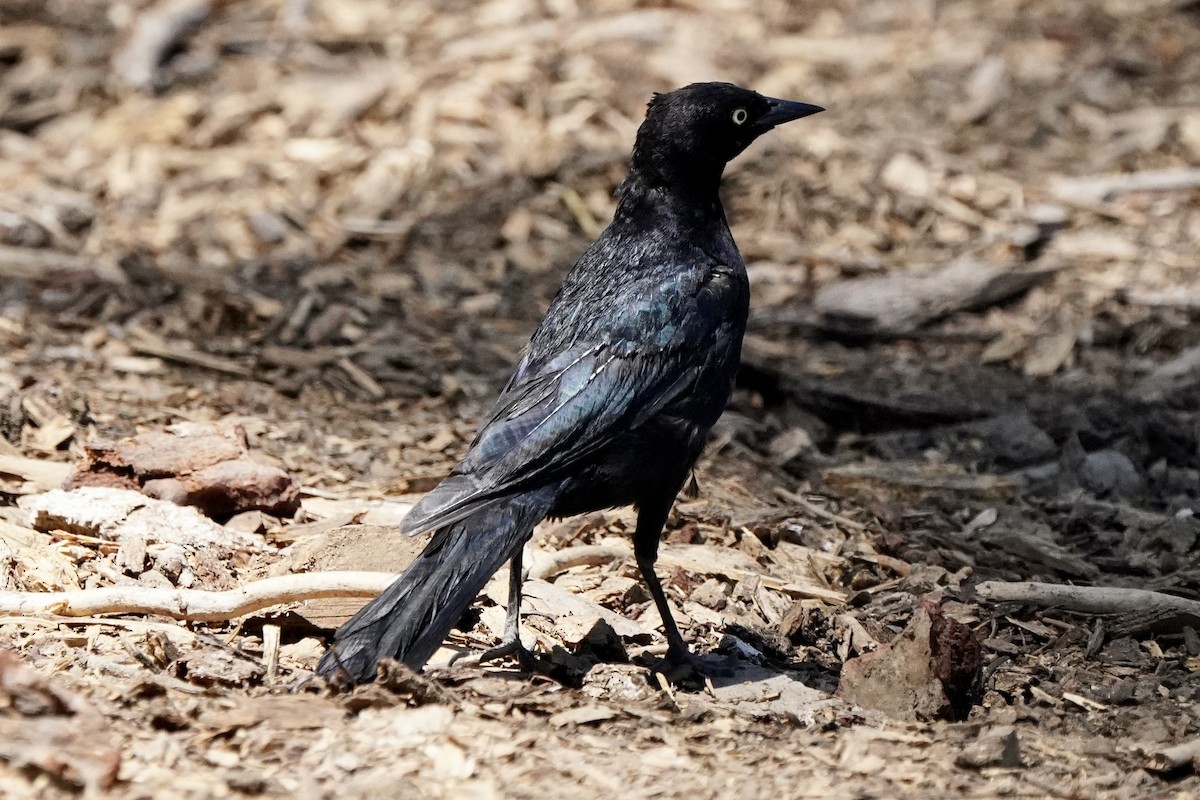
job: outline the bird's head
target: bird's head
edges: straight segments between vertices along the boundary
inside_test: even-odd
[[[633,167],[643,176],[653,181],[669,183],[718,181],[725,164],[746,149],[755,139],[778,125],[825,110],[816,105],[773,98],[727,83],[693,83],[665,94],[655,94],[648,107],[645,120],[639,128],[633,154]]]

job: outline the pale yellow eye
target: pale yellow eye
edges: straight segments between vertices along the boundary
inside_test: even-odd
[[[732,120],[737,125],[742,125],[748,120],[748,111],[744,108],[738,108],[732,112]]]

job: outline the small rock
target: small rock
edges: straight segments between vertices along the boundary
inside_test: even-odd
[[[988,767],[1017,768],[1022,766],[1018,736],[1016,730],[1011,726],[1000,726],[983,731],[975,741],[966,745],[956,758],[955,763],[959,766],[975,769]]]
[[[1145,488],[1141,477],[1135,466],[1129,458],[1119,451],[1111,449],[1104,449],[1086,455],[1078,469],[1078,478],[1082,488],[1099,497],[1108,496],[1126,498],[1136,497],[1142,494]]]
[[[22,215],[10,212],[0,211],[0,244],[22,247],[35,248],[45,247],[50,241],[50,235],[42,226]]]
[[[902,152],[894,156],[884,168],[881,177],[882,183],[890,189],[913,197],[926,198],[932,193],[934,180],[928,168],[911,154]]]
[[[1057,204],[1043,202],[1030,205],[1025,214],[1031,222],[1045,231],[1056,230],[1065,226],[1070,219],[1070,214],[1065,208]]]
[[[187,567],[187,557],[186,552],[180,544],[167,544],[158,551],[155,560],[155,565],[158,571],[174,583],[178,582],[180,575]]]
[[[983,439],[996,461],[1004,466],[1011,467],[1023,466],[1037,463],[1051,459],[1057,451],[1056,444],[1048,434],[1034,423],[1027,413],[1021,412],[1002,415],[976,423],[968,423],[966,429]]]
[[[248,222],[256,237],[265,244],[276,244],[282,241],[288,236],[289,226],[286,220],[277,213],[269,211],[259,211],[249,215]]]
[[[979,122],[989,115],[1010,92],[1010,83],[1004,58],[997,56],[993,56],[982,61],[971,74],[966,86],[966,99],[956,115],[961,122],[972,123]]]
[[[1007,231],[1006,235],[1009,241],[1015,246],[1019,248],[1027,248],[1044,239],[1045,238],[1038,226],[1030,223],[1019,223]]]
[[[690,600],[713,610],[722,610],[728,602],[725,592],[725,584],[721,581],[710,577],[690,594]]]
[[[151,588],[161,588],[166,589],[175,588],[178,584],[178,573],[175,580],[169,579],[165,574],[157,569],[150,569],[141,573],[138,577],[139,584]]]
[[[264,532],[271,524],[270,518],[257,509],[236,514],[225,522],[225,527],[249,534],[256,534]]]
[[[117,565],[126,575],[137,576],[144,571],[147,554],[147,544],[145,539],[137,536],[130,536],[120,541],[115,559]]]
[[[247,770],[241,771],[228,772],[225,777],[226,782],[230,789],[247,795],[259,795],[265,793],[272,785],[270,780],[261,774]]]
[[[357,770],[361,767],[361,759],[353,753],[345,752],[335,756],[333,762],[334,766],[345,772],[353,772]]]
[[[1192,110],[1183,115],[1179,121],[1179,137],[1182,143],[1190,152],[1194,158],[1200,159],[1200,111]]]

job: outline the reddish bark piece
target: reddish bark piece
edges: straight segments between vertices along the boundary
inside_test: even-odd
[[[18,769],[46,774],[57,782],[90,790],[105,789],[115,785],[120,763],[120,752],[106,743],[113,739],[107,722],[81,698],[56,686],[45,677],[25,665],[13,654],[0,650],[0,760]]]
[[[102,441],[89,444],[87,450],[90,461],[116,472],[132,473],[144,480],[150,478],[171,476],[194,471],[219,462],[241,458],[249,452],[244,430],[239,426],[226,426],[202,423],[180,423],[159,431],[149,431],[116,441]]]
[[[299,485],[289,476],[278,468],[243,458],[238,460],[223,461],[177,478],[165,478],[148,481],[142,487],[144,494],[180,504],[196,506],[212,517],[228,517],[238,513],[255,510],[287,516],[293,515],[299,506]]]
[[[850,660],[844,664],[837,692],[838,696],[863,708],[877,710],[891,717],[904,720],[965,719],[979,696],[979,685],[982,672],[982,648],[970,628],[946,616],[933,604],[923,603],[914,614],[907,628],[890,643],[874,651]]]
[[[281,469],[254,461],[250,456],[245,433],[242,427],[202,423],[183,423],[112,442],[97,442],[88,445],[85,460],[77,465],[64,486],[68,489],[89,486],[136,489],[149,496],[197,508],[210,517],[222,518],[246,511],[257,510],[276,515],[291,516],[299,507],[299,485]]]

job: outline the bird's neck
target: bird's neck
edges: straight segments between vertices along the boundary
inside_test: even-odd
[[[616,219],[647,216],[649,208],[669,215],[679,223],[700,230],[714,226],[726,226],[726,219],[719,195],[720,173],[713,180],[696,173],[691,179],[676,177],[666,180],[661,174],[648,173],[635,165],[617,190],[618,202]]]

